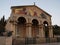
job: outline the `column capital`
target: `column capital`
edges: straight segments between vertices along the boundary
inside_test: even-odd
[[[31,27],[33,25],[30,23],[26,23],[27,28],[28,27]]]
[[[17,21],[11,20],[10,19],[9,23],[16,25],[17,23]]]
[[[45,26],[42,24],[40,24],[40,26]]]
[[[31,37],[31,28],[32,24],[30,23],[26,23],[26,31],[27,37]]]
[[[42,23],[40,26],[39,24],[39,28],[43,28],[44,27]]]
[[[48,26],[50,30],[51,28],[52,30],[52,26]]]

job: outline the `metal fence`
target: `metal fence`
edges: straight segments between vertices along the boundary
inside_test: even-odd
[[[36,44],[36,38],[25,38],[25,44]]]
[[[54,38],[17,38],[13,39],[12,43],[13,41],[12,45],[24,45],[35,44],[48,43],[60,42],[60,38],[58,37]]]

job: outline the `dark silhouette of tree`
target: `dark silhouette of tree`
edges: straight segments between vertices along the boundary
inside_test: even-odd
[[[9,31],[7,34],[8,38],[9,37],[11,36],[13,31]]]
[[[11,36],[13,31],[6,31],[5,27],[7,22],[6,21],[4,16],[3,16],[0,21],[0,36],[6,36],[10,37]]]
[[[60,26],[56,25],[54,25],[53,28],[53,34],[58,35],[60,35]]]
[[[0,36],[3,36],[4,31],[5,33],[5,28],[6,22],[5,17],[3,16],[0,21]]]

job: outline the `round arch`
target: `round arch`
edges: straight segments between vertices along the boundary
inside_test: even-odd
[[[48,26],[48,22],[46,21],[43,22],[44,26]]]
[[[48,22],[46,21],[43,22],[44,26],[45,36],[47,39],[49,37],[49,33]]]
[[[39,23],[37,19],[33,19],[32,21],[32,25],[35,25],[33,26],[38,25],[39,25]]]
[[[18,20],[18,24],[26,24],[27,21],[26,20],[24,17],[20,17],[16,20]]]
[[[16,31],[17,35],[19,35],[21,37],[26,37],[26,19],[24,17],[20,17],[16,20],[18,21],[16,27],[17,28]]]
[[[38,20],[34,19],[32,21],[32,37],[37,37],[39,34],[39,25],[38,27],[39,23]]]

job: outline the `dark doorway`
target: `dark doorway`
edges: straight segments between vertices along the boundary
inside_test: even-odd
[[[17,29],[17,34],[21,37],[26,37],[26,19],[24,17],[20,17],[18,18]]]
[[[48,38],[49,37],[49,33],[48,22],[46,21],[44,21],[43,25],[44,23],[44,25],[45,37]]]
[[[38,26],[39,22],[35,19],[33,19],[32,22],[32,37],[38,37],[39,33],[39,27]]]

